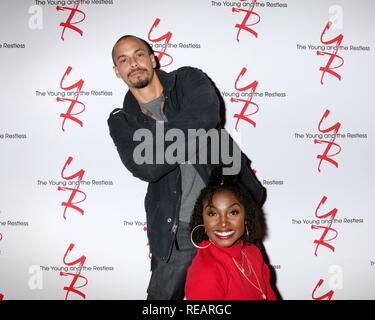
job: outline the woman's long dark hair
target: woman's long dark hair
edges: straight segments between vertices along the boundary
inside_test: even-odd
[[[210,203],[215,193],[222,191],[228,191],[233,194],[244,208],[245,214],[245,231],[241,239],[248,243],[255,243],[262,238],[260,222],[260,210],[256,203],[252,198],[249,192],[241,182],[238,175],[222,175],[222,167],[219,167],[213,171],[208,184],[201,192],[195,204],[193,214],[190,223],[190,230],[192,231],[194,227],[203,223],[203,203],[206,199]],[[203,227],[194,230],[193,237],[194,242],[198,244],[204,240],[208,240],[208,237]]]

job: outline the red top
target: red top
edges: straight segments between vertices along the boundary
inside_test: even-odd
[[[276,300],[275,295],[269,284],[270,277],[269,268],[264,262],[260,251],[254,244],[245,244],[241,241],[240,243],[227,248],[223,248],[218,246],[213,243],[207,248],[203,249],[199,249],[188,270],[185,288],[186,300],[262,300],[262,291],[268,300]],[[234,262],[232,257],[237,261],[238,265],[244,267],[244,271],[248,279],[244,276]],[[199,246],[206,246],[211,242],[207,241],[203,241]],[[246,260],[241,253],[241,249],[248,259]],[[256,275],[250,270],[248,266],[251,266]],[[257,289],[260,285],[261,291]]]

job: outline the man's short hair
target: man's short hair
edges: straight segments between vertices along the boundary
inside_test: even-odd
[[[147,42],[143,39],[133,35],[124,35],[117,40],[113,47],[112,52],[112,57],[113,63],[116,67],[116,63],[115,50],[117,46],[120,42],[129,38],[133,38],[138,40],[142,43],[143,43],[146,48],[149,55],[154,53],[149,43]]]

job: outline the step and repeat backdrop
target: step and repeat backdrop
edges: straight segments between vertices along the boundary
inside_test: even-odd
[[[374,2],[370,0],[351,1],[347,0],[214,1],[208,0],[89,0],[75,1],[33,0],[1,0],[0,39],[1,92],[0,131],[0,299],[145,299],[150,273],[150,259],[144,208],[144,200],[147,184],[133,177],[122,164],[109,134],[106,120],[113,109],[121,106],[127,87],[114,73],[111,55],[112,45],[121,35],[132,34],[147,40],[153,48],[163,70],[170,71],[186,65],[200,68],[213,80],[225,104],[225,127],[251,160],[257,177],[267,189],[268,197],[264,206],[267,234],[264,242],[280,295],[285,299],[375,299],[375,228],[374,208],[375,174],[374,107],[375,41]]]

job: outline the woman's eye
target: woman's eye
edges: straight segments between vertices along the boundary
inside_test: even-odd
[[[206,214],[209,216],[215,216],[216,214],[217,213],[213,211],[210,211]]]
[[[232,215],[238,215],[240,212],[238,210],[234,210],[229,213]]]

